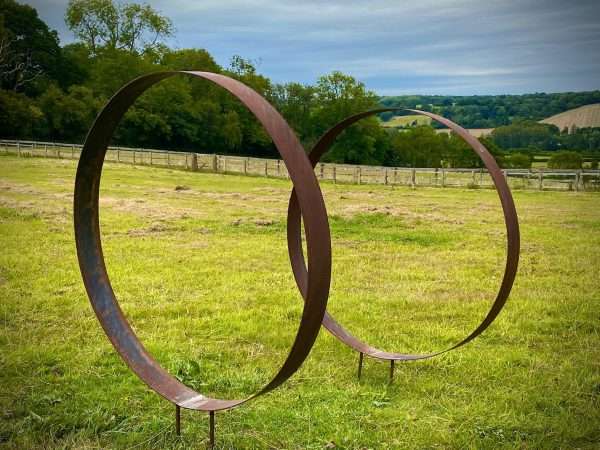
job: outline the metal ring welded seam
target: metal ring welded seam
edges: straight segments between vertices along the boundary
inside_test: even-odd
[[[274,389],[291,376],[301,365],[309,353],[318,334],[326,308],[331,276],[331,245],[327,213],[319,185],[308,158],[297,138],[280,114],[260,95],[240,82],[223,75],[205,72],[174,71],[153,73],[135,79],[117,92],[98,115],[86,138],[77,169],[74,198],[74,222],[78,261],[88,296],[98,319],[112,344],[131,369],[154,391],[180,407],[205,411],[215,411],[231,408]],[[184,385],[160,366],[147,351],[134,333],[119,306],[108,277],[101,246],[98,205],[100,180],[106,151],[116,127],[127,110],[140,95],[159,81],[178,74],[205,79],[224,88],[240,100],[256,117],[271,137],[286,165],[295,189],[305,225],[309,265],[303,296],[306,300],[297,334],[287,358],[272,380],[258,392],[248,398],[240,400],[224,400],[207,397]]]
[[[371,346],[351,334],[326,311],[323,321],[323,326],[340,341],[357,351],[377,359],[388,360],[416,360],[430,358],[460,347],[480,335],[497,317],[507,300],[517,273],[520,245],[520,237],[518,219],[513,199],[508,185],[501,170],[493,157],[485,147],[465,129],[444,117],[424,111],[400,108],[382,108],[364,112],[348,117],[328,130],[315,145],[308,156],[314,168],[321,158],[328,150],[339,134],[352,124],[366,117],[383,112],[394,111],[408,111],[429,117],[445,125],[467,142],[472,149],[481,159],[490,174],[501,202],[507,233],[507,255],[503,278],[497,295],[488,313],[478,327],[462,340],[447,349],[427,354],[414,354],[387,352]],[[302,207],[298,204],[296,193],[292,189],[288,209],[288,222],[287,234],[289,255],[295,279],[299,289],[304,296],[306,292],[307,282],[307,272],[302,248],[301,227],[301,215]]]

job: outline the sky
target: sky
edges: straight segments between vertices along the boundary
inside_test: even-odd
[[[372,0],[289,1],[285,0],[159,0],[147,2],[173,21],[177,33],[167,43],[174,48],[203,48],[209,51],[220,65],[227,66],[232,55],[240,55],[255,62],[259,71],[279,84],[293,81],[312,84],[322,75],[338,70],[356,77],[379,95],[430,94],[455,95],[511,94],[600,90],[600,0],[503,0]],[[62,45],[76,39],[63,23],[67,0],[26,0],[52,28],[58,31]]]

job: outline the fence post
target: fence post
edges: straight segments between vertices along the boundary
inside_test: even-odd
[[[444,168],[442,168],[442,187],[445,187],[446,185],[446,172]]]
[[[76,145],[72,144],[71,151],[71,159],[74,159],[74,154],[75,146]]]
[[[134,149],[133,151],[133,165],[137,164],[136,163],[136,153]],[[186,168],[187,166],[187,158],[186,160]]]
[[[578,170],[575,174],[575,191],[579,191],[580,186],[579,186],[581,178],[581,170]]]
[[[198,166],[197,155],[196,153],[192,153],[191,162],[191,169],[192,171],[196,171],[198,170]]]
[[[213,154],[212,163],[212,171],[216,173],[218,172],[218,159],[217,154]],[[186,156],[186,162],[187,160],[187,154]]]
[[[388,183],[388,169],[386,168],[384,168],[384,184],[387,185]]]
[[[44,144],[45,156],[47,159],[48,155],[47,143]]]
[[[17,142],[17,152],[19,158],[21,155],[20,142]]]
[[[337,167],[336,164],[333,164],[332,170],[333,172],[333,181],[335,185],[337,182],[336,171]]]
[[[153,152],[150,152],[150,165],[153,165]]]
[[[247,175],[247,168],[248,162],[248,158],[244,158],[243,163],[243,171],[244,175]]]
[[[413,168],[411,171],[411,185],[414,189],[416,186],[416,169]]]
[[[322,180],[324,177],[324,164],[322,163],[320,163],[320,179]]]
[[[267,177],[268,175],[268,159],[265,159],[264,170],[264,176]]]
[[[277,177],[280,177],[280,175],[281,169],[280,171],[281,160],[278,159],[277,162]]]
[[[358,174],[358,183],[359,185],[362,184],[362,171],[360,166],[357,166]]]
[[[543,190],[543,169],[539,169],[538,178],[538,188],[539,190]]]

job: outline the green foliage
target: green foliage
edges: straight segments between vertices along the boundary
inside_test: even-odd
[[[568,149],[582,151],[589,151],[600,149],[600,128],[575,128],[571,130],[565,130],[561,133],[556,126],[530,121],[519,120],[510,125],[498,127],[491,134],[492,140],[502,148],[507,150],[524,149],[530,152],[563,149]]]
[[[319,77],[315,85],[303,85],[298,83],[274,84],[257,70],[255,62],[238,55],[233,56],[228,67],[220,67],[208,52],[202,49],[171,50],[162,43],[173,31],[170,21],[148,6],[134,3],[119,4],[112,0],[71,0],[67,8],[66,21],[79,38],[79,42],[60,47],[56,35],[37,16],[35,9],[7,0],[0,0],[0,37],[6,44],[0,54],[2,77],[0,136],[81,142],[101,106],[123,85],[140,75],[161,70],[199,70],[226,74],[243,82],[271,101],[295,130],[307,152],[327,129],[348,116],[380,106],[377,96],[356,79],[338,71]],[[274,157],[277,152],[262,126],[242,104],[210,82],[180,77],[168,80],[153,88],[136,101],[119,125],[113,142],[120,145]],[[362,119],[343,133],[324,157],[324,161],[357,164],[445,167],[481,167],[481,161],[461,139],[453,135],[437,134],[419,118],[409,117],[416,128],[401,132],[396,128],[404,117],[383,114],[389,128],[382,127],[377,117]],[[527,153],[538,150],[572,149],[592,151],[600,146],[599,129],[574,130],[573,134],[560,134],[556,128],[531,121],[517,120],[513,124],[497,128],[490,139],[481,139],[502,166],[503,149]],[[418,108],[444,114],[464,125],[486,125],[478,119],[469,123],[471,115],[480,113],[488,117],[518,117],[524,113],[511,96],[489,97],[455,97],[407,96],[380,100],[384,105]],[[595,92],[588,95],[566,94],[553,108],[572,107],[577,103],[595,99]],[[554,101],[555,96],[517,97],[530,107]],[[506,165],[526,163],[519,157]],[[20,66],[21,73],[10,68]],[[18,62],[31,61],[29,66]]]
[[[422,167],[442,167],[444,158],[453,143],[449,143],[449,138],[444,134],[438,134],[431,126],[419,126],[403,132],[394,132],[392,140],[392,158],[389,165],[399,166]]]
[[[560,151],[551,156],[548,162],[548,167],[556,169],[581,169],[583,164],[583,159],[580,153],[575,152],[571,151]]]
[[[318,137],[313,125],[314,123],[313,114],[317,104],[315,93],[315,87],[298,83],[287,83],[286,85],[278,84],[274,86],[271,94],[273,103],[285,118],[298,135],[302,143],[308,148],[313,145]]]
[[[320,136],[331,127],[348,116],[377,107],[377,96],[372,92],[367,90],[364,84],[349,75],[336,71],[319,78],[315,87],[315,105],[312,115],[313,119],[314,135]],[[347,163],[358,163],[375,164],[382,161],[383,151],[382,143],[385,138],[385,134],[375,117],[370,117],[359,122],[348,129],[338,138],[324,160]]]
[[[437,133],[431,126],[418,126],[403,131],[391,130],[391,148],[385,164],[395,166],[424,167],[438,168],[442,167],[465,168],[474,168],[483,167],[482,161],[469,145],[460,137],[453,133]],[[503,152],[494,142],[486,138],[479,138],[480,142],[486,147],[495,158],[499,165],[503,166]]]
[[[72,86],[67,94],[55,86],[51,86],[38,98],[38,104],[46,119],[45,125],[46,127],[45,134],[52,140],[62,139],[73,142],[82,140],[87,132],[89,125],[93,120],[100,108],[101,104],[90,89],[83,86]]]
[[[516,152],[512,153],[512,152],[504,156],[504,163],[503,167],[505,168],[526,169],[530,169],[532,165],[532,158],[530,154]]]
[[[387,107],[400,107],[430,110],[461,124],[464,128],[493,128],[509,124],[520,119],[540,120],[552,115],[588,104],[600,103],[600,90],[586,92],[574,92],[550,94],[541,93],[518,95],[462,96],[430,96],[424,95],[394,96],[380,97],[380,103]]]
[[[161,41],[173,34],[173,25],[169,19],[161,15],[150,6],[146,4],[126,3],[118,4],[111,0],[70,0],[66,10],[65,19],[68,26],[82,42],[88,46],[91,52],[95,54],[103,47],[109,50],[115,50],[119,49],[139,53],[147,51],[153,51],[160,47]]]
[[[539,149],[552,150],[558,148],[559,141],[558,138],[558,129],[554,126],[528,120],[526,121],[518,121],[510,125],[502,126],[494,129],[491,135],[494,142],[503,149],[522,148],[530,147]]]
[[[49,78],[56,78],[61,65],[61,55],[57,33],[50,30],[46,24],[39,18],[36,10],[30,6],[17,3],[13,0],[0,0],[0,80],[2,89],[10,90],[34,94],[43,89],[44,81]]]
[[[565,132],[560,135],[561,148],[586,151],[596,150],[600,149],[600,128],[577,128],[570,133]]]
[[[44,114],[37,105],[33,101],[23,94],[18,93],[6,90],[0,90],[0,136],[7,138],[30,138],[39,135],[38,130],[39,125],[44,123]]]

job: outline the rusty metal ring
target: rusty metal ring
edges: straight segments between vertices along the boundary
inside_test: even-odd
[[[260,95],[240,82],[223,75],[207,72],[173,71],[154,73],[137,78],[119,90],[110,100],[97,117],[86,138],[77,169],[74,198],[74,221],[78,260],[87,293],[97,317],[113,346],[128,365],[150,388],[179,407],[210,412],[231,408],[274,389],[290,377],[301,365],[309,353],[318,334],[326,310],[331,274],[331,243],[326,209],[320,188],[307,156],[297,138],[280,114]],[[206,79],[224,88],[240,100],[256,117],[271,137],[286,165],[295,189],[305,225],[309,264],[303,296],[306,300],[295,340],[285,361],[272,380],[258,392],[243,400],[224,400],[206,397],[183,384],[161,367],[146,350],[133,331],[119,306],[108,277],[101,246],[98,203],[101,173],[107,147],[117,125],[127,110],[140,95],[159,81],[178,74]]]
[[[339,134],[352,124],[363,118],[383,112],[394,111],[408,111],[429,117],[445,125],[466,141],[476,154],[480,157],[491,176],[502,206],[507,233],[507,256],[503,278],[498,292],[489,312],[477,328],[461,341],[447,349],[427,354],[412,354],[388,352],[373,347],[352,335],[326,311],[323,321],[323,326],[340,341],[358,352],[378,359],[395,361],[402,360],[416,360],[430,358],[460,347],[480,335],[495,319],[502,309],[508,297],[516,275],[519,260],[520,236],[517,214],[510,190],[501,170],[493,157],[485,147],[466,130],[449,120],[438,115],[424,111],[400,108],[383,108],[364,112],[348,117],[327,131],[315,145],[309,155],[313,169],[320,159],[325,154]],[[296,193],[292,190],[288,208],[288,222],[287,234],[290,259],[295,279],[301,293],[305,296],[308,280],[301,239],[301,216],[302,206],[298,204]]]

